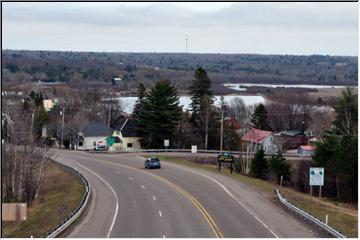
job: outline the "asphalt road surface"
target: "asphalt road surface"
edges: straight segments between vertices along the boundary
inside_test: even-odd
[[[56,151],[56,160],[79,170],[90,182],[93,191],[92,200],[85,216],[67,237],[154,237],[158,238],[169,237],[242,237],[265,238],[288,237],[298,238],[313,237],[328,237],[327,235],[294,216],[252,188],[233,179],[219,174],[169,163],[162,161],[162,169],[144,169],[144,158],[136,154],[105,154],[69,151]]]

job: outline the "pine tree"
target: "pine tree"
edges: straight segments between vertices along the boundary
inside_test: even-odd
[[[284,179],[288,179],[290,176],[290,170],[291,166],[282,155],[281,151],[278,151],[276,155],[272,155],[272,156],[269,163],[270,168],[272,171],[276,176],[278,182],[279,182],[281,177],[282,175]]]
[[[268,169],[268,165],[267,161],[265,157],[265,152],[263,148],[262,148],[258,150],[255,155],[251,162],[251,167],[250,172],[251,176],[252,176],[256,178],[266,179],[267,177]]]
[[[182,109],[179,105],[179,98],[177,89],[166,80],[161,80],[156,82],[155,86],[150,91],[142,100],[140,110],[138,117],[138,132],[142,138],[142,143],[144,147],[153,148],[163,148],[164,139],[170,139],[170,145],[174,144],[176,129],[181,118]]]
[[[357,130],[358,126],[357,119],[358,112],[357,105],[357,94],[353,94],[349,87],[342,92],[342,96],[334,107],[337,114],[334,123],[334,129],[325,132],[322,141],[317,143],[313,159],[318,167],[324,167],[327,173],[325,176],[325,181],[335,183],[336,193],[336,199],[357,202],[358,196],[358,183],[357,179],[358,175],[358,141]],[[327,190],[325,185],[324,192]]]
[[[336,113],[337,113],[336,118],[334,122],[335,128],[335,132],[340,135],[348,134],[349,135],[356,135],[358,130],[358,110],[357,95],[352,92],[350,88],[347,88],[342,92],[342,96],[339,101],[335,104],[334,108]]]
[[[251,122],[254,128],[260,129],[263,130],[271,130],[271,129],[267,121],[267,111],[264,105],[260,103],[255,109],[253,114],[251,118]]]
[[[214,148],[219,143],[212,142],[217,138],[216,134],[218,126],[218,124],[216,113],[213,109],[213,93],[211,90],[211,81],[207,75],[206,71],[202,68],[198,68],[195,73],[194,79],[190,87],[189,92],[192,95],[191,100],[192,100],[191,107],[192,114],[191,115],[190,121],[193,126],[195,135],[199,136],[203,141],[203,148]]]
[[[195,73],[194,78],[196,78],[192,81],[192,85],[190,87],[190,92],[188,92],[192,95],[191,100],[192,100],[191,107],[193,114],[199,114],[199,111],[202,110],[203,105],[202,101],[206,96],[210,98],[210,103],[212,104],[213,93],[211,90],[211,81],[208,76],[206,71],[202,68],[198,68]]]
[[[146,89],[143,83],[139,83],[137,91],[137,96],[138,98],[134,107],[133,114],[132,114],[134,118],[137,118],[140,111],[141,106],[141,102],[146,95]]]

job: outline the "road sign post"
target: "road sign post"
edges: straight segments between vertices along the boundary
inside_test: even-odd
[[[193,163],[194,161],[195,155],[197,152],[197,145],[192,145],[191,150],[192,155],[193,159]]]
[[[310,192],[310,201],[309,205],[311,210],[311,205],[312,187],[315,186],[319,186],[319,198],[321,201],[321,195],[322,187],[324,184],[324,168],[320,167],[312,167],[308,170],[310,170],[309,178]]]
[[[221,163],[230,163],[230,170],[232,175],[233,167],[234,157],[228,153],[223,153],[225,154],[218,155],[218,162],[219,172],[221,169]]]
[[[168,146],[169,148],[169,139],[165,139],[164,141],[164,145],[166,149],[166,153],[167,151]]]
[[[312,186],[323,186],[324,184],[324,168],[316,167],[311,167],[310,170],[309,185]]]

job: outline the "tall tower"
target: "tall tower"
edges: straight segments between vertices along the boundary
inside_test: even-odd
[[[188,53],[188,37],[186,36],[185,40],[186,44],[185,49],[185,53]]]

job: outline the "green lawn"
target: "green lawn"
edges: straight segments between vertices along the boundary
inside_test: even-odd
[[[31,236],[39,238],[40,237],[45,237],[49,231],[61,223],[69,214],[71,212],[78,207],[85,191],[85,189],[79,178],[64,170],[60,167],[52,162],[46,162],[44,180],[40,190],[39,198],[31,204],[28,208],[26,221],[14,222],[2,222],[2,237],[6,237],[27,238]]]
[[[347,208],[340,206],[336,203],[327,199],[322,199],[320,202],[317,197],[313,196],[311,200],[311,208],[310,205],[310,199],[309,194],[300,193],[290,188],[282,187],[281,192],[288,201],[301,208],[319,219],[325,221],[325,216],[329,215],[329,225],[336,229],[347,236],[356,238],[358,235],[358,221],[357,219],[358,213],[357,209],[352,208]],[[274,197],[274,189],[279,187],[279,186],[267,181],[265,181],[235,173],[231,174],[230,173],[229,169],[223,168],[220,173],[252,186],[269,196],[269,198]],[[186,160],[180,157],[176,157],[158,156],[161,160],[205,170],[219,173],[218,170],[217,165],[201,164]]]

